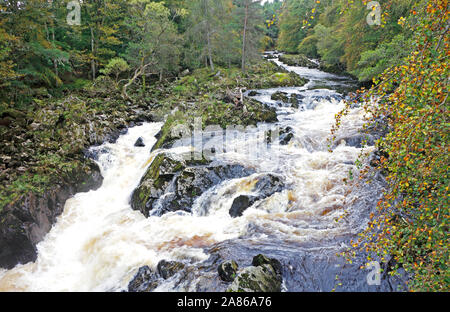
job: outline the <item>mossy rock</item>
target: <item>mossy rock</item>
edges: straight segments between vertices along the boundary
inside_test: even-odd
[[[282,279],[281,277],[270,264],[264,264],[257,267],[253,266],[244,268],[239,274],[233,282],[231,286],[227,290],[227,292],[281,292]]]

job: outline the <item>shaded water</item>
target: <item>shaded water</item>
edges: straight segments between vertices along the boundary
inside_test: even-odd
[[[148,151],[156,141],[155,136],[163,124],[153,123],[132,128],[114,144],[107,144],[96,148],[102,151],[98,161],[105,179],[101,188],[96,191],[78,194],[66,203],[64,211],[50,232],[38,246],[38,258],[36,262],[18,266],[10,271],[0,271],[0,291],[119,291],[125,289],[138,268],[144,265],[154,268],[161,259],[182,261],[189,265],[186,270],[161,284],[156,291],[223,291],[228,286],[217,278],[218,261],[234,259],[242,266],[250,264],[253,256],[259,253],[278,258],[283,264],[284,291],[330,291],[336,286],[335,275],[340,274],[341,290],[392,290],[391,282],[385,279],[380,286],[369,286],[366,281],[367,271],[361,270],[362,260],[351,266],[335,255],[346,247],[349,240],[365,227],[370,212],[381,195],[384,183],[381,177],[358,189],[353,189],[343,183],[350,171],[356,175],[355,161],[361,151],[360,147],[347,145],[358,133],[363,121],[362,109],[354,108],[346,118],[338,135],[339,139],[333,153],[328,152],[328,140],[334,117],[344,105],[335,89],[353,88],[352,83],[348,78],[329,74],[313,69],[285,66],[311,81],[304,87],[261,90],[254,98],[277,108],[279,123],[268,125],[261,124],[251,131],[261,136],[269,129],[290,127],[294,137],[288,144],[260,153],[256,150],[250,155],[238,148],[249,143],[247,138],[238,136],[229,142],[232,148],[215,156],[216,161],[237,164],[254,169],[256,173],[248,177],[227,180],[205,192],[195,202],[191,213],[179,212],[146,218],[139,212],[131,210],[129,200],[156,151],[150,156]],[[234,199],[241,195],[253,195],[256,182],[268,173],[275,174],[283,179],[288,188],[265,199],[258,201],[238,218],[231,218],[229,211]],[[298,109],[286,107],[269,98],[277,91],[300,95],[302,99]],[[179,155],[190,147],[182,145],[167,151]],[[146,148],[133,147],[137,137],[144,137]],[[336,222],[345,213],[344,219]]]

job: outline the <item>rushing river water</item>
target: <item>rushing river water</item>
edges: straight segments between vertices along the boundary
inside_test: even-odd
[[[392,290],[391,282],[384,280],[380,286],[369,286],[366,279],[368,271],[359,269],[363,261],[351,265],[336,256],[367,223],[368,218],[383,190],[383,179],[379,177],[369,184],[353,189],[342,181],[352,172],[357,175],[355,162],[361,151],[361,145],[348,143],[357,138],[363,122],[363,111],[357,107],[345,118],[332,154],[328,150],[328,141],[335,114],[344,107],[337,90],[353,87],[351,80],[312,69],[284,66],[311,81],[307,85],[300,87],[258,90],[254,98],[277,108],[279,122],[271,125],[260,125],[252,131],[264,133],[268,127],[289,128],[293,136],[289,143],[272,150],[269,158],[264,153],[254,157],[235,149],[215,156],[217,161],[242,165],[255,171],[252,176],[227,180],[210,189],[197,199],[191,213],[172,213],[147,218],[130,208],[130,197],[149,165],[149,150],[156,141],[155,136],[161,127],[162,123],[150,123],[132,128],[114,144],[106,144],[95,148],[103,150],[98,160],[104,179],[102,187],[95,191],[78,194],[67,202],[63,213],[46,237],[38,246],[38,257],[36,262],[18,266],[10,271],[0,271],[0,291],[124,291],[139,267],[146,265],[154,268],[161,259],[184,261],[192,266],[182,278],[166,280],[156,291],[222,291],[227,287],[217,279],[217,259],[235,259],[241,266],[249,265],[253,256],[260,253],[279,259],[283,265],[284,291],[331,291],[336,284],[336,274],[342,284],[338,290]],[[256,203],[244,212],[243,217],[231,218],[229,211],[234,199],[241,195],[252,195],[252,186],[266,173],[275,174],[285,180],[286,189]],[[298,109],[284,106],[270,98],[277,91],[298,95],[301,100]],[[238,147],[246,144],[245,138],[236,138],[230,145]],[[144,138],[145,148],[133,146],[139,137]],[[183,146],[168,150],[174,154],[182,152]],[[335,221],[345,214],[344,219]]]

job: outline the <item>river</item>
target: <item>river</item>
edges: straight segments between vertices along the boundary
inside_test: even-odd
[[[151,158],[149,150],[156,141],[155,137],[163,123],[148,123],[131,128],[113,144],[106,144],[94,148],[102,151],[98,160],[104,179],[102,187],[97,190],[78,194],[66,202],[64,212],[42,242],[37,245],[38,257],[36,262],[18,266],[11,270],[0,271],[0,291],[126,291],[128,283],[140,267],[146,265],[154,269],[162,259],[182,261],[190,265],[191,269],[182,278],[166,280],[155,291],[224,291],[226,286],[217,280],[217,258],[235,259],[240,265],[248,265],[255,254],[262,253],[280,260],[283,265],[283,290],[288,291],[330,291],[339,283],[337,290],[350,291],[369,291],[392,290],[392,283],[384,277],[380,286],[368,285],[366,277],[369,272],[359,267],[364,264],[362,255],[351,265],[336,255],[347,247],[350,240],[367,225],[368,219],[383,191],[384,181],[379,175],[370,183],[354,188],[342,182],[351,172],[355,180],[358,175],[355,163],[361,151],[359,131],[364,121],[362,108],[353,108],[344,120],[331,154],[328,150],[330,131],[336,115],[345,106],[339,93],[355,87],[350,79],[313,69],[286,66],[274,58],[275,63],[310,80],[305,86],[298,87],[257,90],[254,98],[278,109],[278,124],[262,124],[252,130],[262,136],[268,128],[288,129],[292,134],[288,143],[270,151],[270,155],[253,151],[254,158],[236,148],[216,155],[216,161],[237,164],[253,169],[255,173],[247,177],[226,180],[207,191],[197,199],[191,213],[178,212],[146,218],[139,212],[131,209],[130,196],[144,174]],[[257,202],[240,217],[232,218],[228,212],[235,197],[252,194],[251,186],[268,173],[281,177],[287,186],[284,190]],[[301,98],[299,108],[293,108],[271,99],[272,94],[279,91]],[[237,137],[230,145],[237,147],[248,144],[248,139]],[[143,138],[147,148],[133,146],[139,137]],[[182,146],[167,151],[176,154],[184,150]],[[369,152],[374,148],[366,147]]]

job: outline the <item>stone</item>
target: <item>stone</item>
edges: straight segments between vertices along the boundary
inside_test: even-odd
[[[153,272],[148,266],[144,266],[139,269],[137,273],[129,284],[128,287],[128,292],[150,292],[157,288],[158,284],[158,277],[155,272]]]
[[[139,137],[134,145],[136,147],[145,147],[145,145],[142,137]]]
[[[242,216],[244,211],[253,205],[258,199],[258,197],[254,196],[241,195],[234,199],[232,206],[229,211],[230,216],[234,218]]]
[[[258,179],[258,181],[252,191],[253,193],[257,193],[257,196],[251,195],[241,195],[235,198],[229,211],[230,216],[234,218],[242,216],[245,210],[252,206],[252,205],[258,201],[269,197],[276,193],[281,192],[285,187],[285,185],[281,178],[277,176],[272,174],[268,174]]]
[[[275,270],[270,264],[265,264],[255,267],[256,266],[247,267],[240,271],[238,275],[231,285],[227,290],[227,292],[281,292],[282,278]]]
[[[218,268],[218,272],[219,276],[223,281],[227,282],[231,282],[236,278],[238,269],[238,265],[235,261],[231,260],[232,261],[226,261],[220,264]]]
[[[270,264],[274,269],[277,274],[281,275],[282,273],[282,267],[281,262],[274,258],[269,258],[266,256],[262,254],[259,254],[253,258],[252,262],[252,266],[257,266],[255,267],[261,266],[266,264]]]
[[[287,93],[279,91],[277,91],[271,95],[271,99],[275,101],[279,101],[284,103],[288,103],[289,100],[288,95]]]
[[[170,261],[162,260],[158,263],[157,268],[158,273],[163,279],[167,279],[173,276],[185,268],[185,266],[182,262]]]

